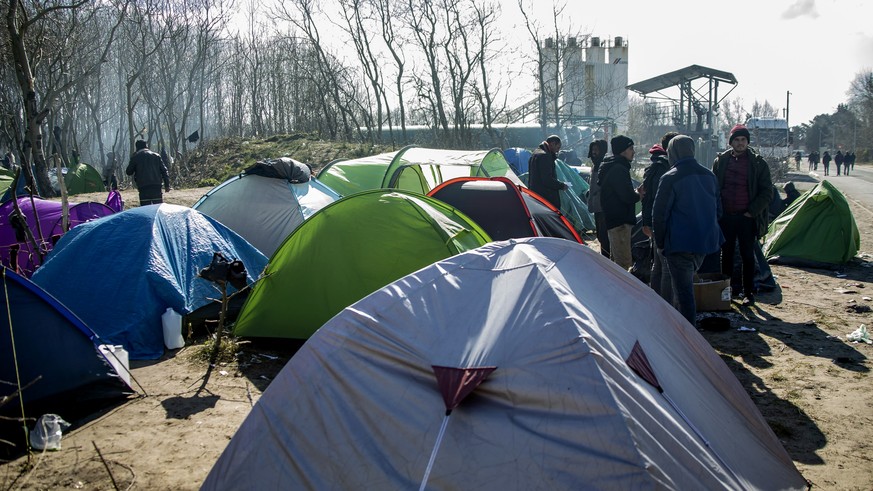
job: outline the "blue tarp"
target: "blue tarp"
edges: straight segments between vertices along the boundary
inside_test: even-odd
[[[528,165],[531,154],[529,150],[522,148],[509,148],[504,150],[504,155],[507,161],[518,176],[519,175],[524,174],[528,172]]]
[[[32,278],[34,282],[59,299],[97,333],[112,344],[122,344],[132,359],[156,359],[163,355],[164,348],[161,316],[169,307],[181,314],[190,313],[220,297],[220,291],[210,282],[197,276],[199,271],[210,264],[214,252],[220,252],[229,260],[239,259],[244,263],[251,282],[266,266],[267,258],[244,239],[218,222],[190,208],[167,204],[135,208],[78,226],[64,235]]]

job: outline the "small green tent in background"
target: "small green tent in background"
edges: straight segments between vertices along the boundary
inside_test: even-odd
[[[80,163],[74,168],[70,168],[64,177],[67,193],[71,195],[104,191],[105,187],[103,183],[101,174],[93,167],[86,163]]]
[[[9,188],[12,184],[15,178],[11,175],[11,172],[4,169],[0,169],[0,195],[3,195]]]
[[[860,235],[852,213],[846,198],[829,181],[823,181],[797,199],[770,224],[763,250],[766,257],[785,264],[820,265],[844,264],[856,255],[860,247]]]
[[[434,198],[398,190],[392,191],[383,189],[362,192],[331,203],[314,214],[291,233],[272,256],[262,278],[257,281],[236,321],[234,334],[238,336],[307,339],[328,320],[346,307],[395,280],[435,262],[488,243],[492,240],[477,224],[454,208]]]

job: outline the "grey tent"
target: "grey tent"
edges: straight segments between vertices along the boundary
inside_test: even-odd
[[[261,397],[207,477],[202,489],[486,489],[805,489],[807,484],[741,385],[701,335],[671,307],[638,280],[591,249],[569,240],[539,237],[490,243],[416,271],[369,295],[333,317],[297,352]]]
[[[269,258],[293,230],[318,210],[338,199],[339,195],[327,186],[311,176],[310,168],[297,161],[286,157],[258,162],[243,173],[228,180],[210,191],[192,207],[196,210],[217,220],[244,238]]]

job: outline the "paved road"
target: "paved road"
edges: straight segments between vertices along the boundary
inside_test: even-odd
[[[831,175],[825,177],[821,172],[821,165],[818,172],[809,173],[809,176],[817,181],[824,179],[828,180],[832,184],[849,199],[850,199],[873,215],[873,167],[856,165],[854,169],[849,176],[842,175],[838,176],[835,175],[835,167],[832,163],[831,168]],[[788,178],[792,178],[797,174],[790,174]],[[803,190],[808,188],[798,186]]]

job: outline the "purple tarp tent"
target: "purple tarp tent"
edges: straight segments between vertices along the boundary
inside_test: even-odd
[[[41,262],[36,247],[41,248],[44,254],[48,253],[60,236],[64,234],[62,219],[62,204],[58,202],[21,196],[18,200],[18,205],[24,215],[37,247],[24,236],[24,231],[16,229],[11,218],[14,208],[12,200],[0,205],[0,263],[29,278]],[[113,210],[106,205],[94,202],[69,204],[69,228],[91,220],[113,214]]]

